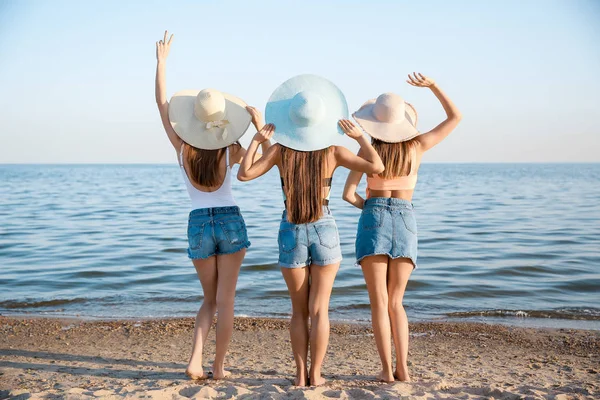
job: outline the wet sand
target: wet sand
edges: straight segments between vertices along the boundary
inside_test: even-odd
[[[333,324],[330,344],[323,369],[327,384],[317,388],[300,388],[293,386],[294,368],[286,320],[255,318],[237,318],[227,361],[232,377],[223,381],[191,382],[184,374],[192,339],[193,322],[192,318],[132,321],[93,321],[41,318],[31,319],[0,317],[0,398],[84,399],[89,398],[206,399],[210,398],[271,399],[316,399],[325,398],[348,399],[590,399],[600,398],[600,331],[520,328],[485,324],[444,322],[411,324],[410,371],[415,382],[386,384],[375,381],[379,360],[370,327],[361,325]],[[205,350],[205,368],[209,369],[214,352],[214,328]]]

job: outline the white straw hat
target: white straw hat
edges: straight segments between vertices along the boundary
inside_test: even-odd
[[[237,141],[245,133],[251,122],[251,115],[245,110],[246,102],[232,95],[220,92],[214,89],[204,89],[200,90],[186,90],[175,93],[169,103],[169,120],[178,136],[185,142],[192,146],[202,149],[218,149],[223,148]]]
[[[368,101],[357,111],[352,115],[358,124],[372,137],[390,143],[394,143],[406,141],[412,139],[420,134],[416,127],[417,121],[417,113],[413,106],[405,102],[401,96],[393,93],[384,93],[376,99],[372,99]]]

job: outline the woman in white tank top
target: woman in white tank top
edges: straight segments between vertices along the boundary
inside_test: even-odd
[[[169,104],[166,97],[165,65],[173,35],[167,40],[167,31],[163,39],[157,43],[156,99],[162,122],[168,137],[177,154],[181,172],[191,200],[191,210],[188,223],[188,256],[192,260],[203,290],[203,301],[196,318],[192,353],[185,373],[192,379],[204,379],[209,377],[202,367],[202,352],[214,315],[218,311],[217,324],[216,352],[211,378],[222,379],[230,374],[224,368],[224,360],[233,329],[234,299],[238,274],[249,243],[245,223],[232,195],[231,182],[231,167],[242,160],[246,152],[236,140],[243,135],[251,120],[258,131],[263,127],[262,117],[256,109],[246,106],[239,98],[210,89],[199,91],[185,91],[176,93]],[[267,141],[263,147],[263,153],[270,145]]]

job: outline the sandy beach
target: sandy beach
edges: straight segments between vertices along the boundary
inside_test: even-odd
[[[294,369],[285,320],[237,317],[228,359],[231,378],[225,381],[208,380],[200,383],[189,381],[183,373],[189,353],[193,326],[192,318],[136,321],[92,321],[36,318],[32,319],[0,317],[0,399],[52,398],[82,399],[89,398],[209,399],[316,399],[325,398],[348,399],[480,399],[594,399],[600,397],[600,331],[537,329],[466,323],[416,323],[411,325],[410,369],[415,382],[386,384],[376,382],[373,377],[378,371],[378,357],[369,326],[333,324],[330,344],[324,367],[327,385],[316,388],[299,388],[292,385]],[[214,349],[214,329],[205,351],[205,366],[209,368]]]

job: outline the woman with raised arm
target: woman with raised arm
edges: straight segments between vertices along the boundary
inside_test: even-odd
[[[407,318],[403,305],[403,297],[410,274],[417,265],[417,226],[411,202],[423,153],[438,144],[455,129],[461,119],[460,112],[433,80],[414,72],[407,82],[413,86],[429,88],[440,101],[447,115],[446,119],[431,131],[421,134],[416,130],[417,114],[415,109],[396,94],[386,93],[365,103],[353,116],[358,123],[372,138],[372,143],[384,164],[385,170],[378,174],[368,174],[366,200],[355,192],[362,177],[362,172],[351,172],[347,179],[343,196],[344,200],[361,209],[362,213],[359,221],[356,242],[356,261],[362,268],[370,299],[373,330],[383,369],[378,377],[381,381],[390,382],[395,378],[404,381],[410,381],[407,364],[409,335]],[[392,332],[396,355],[396,370],[392,370],[391,341]]]
[[[215,356],[212,374],[213,379],[221,379],[230,374],[224,368],[224,360],[233,330],[234,300],[238,276],[246,250],[250,246],[244,221],[232,194],[231,181],[231,167],[242,159],[246,153],[237,140],[245,133],[251,121],[259,131],[263,126],[262,117],[256,109],[248,106],[239,98],[213,89],[187,90],[176,93],[168,103],[166,96],[166,83],[165,74],[166,62],[173,36],[165,32],[164,38],[156,43],[157,68],[156,73],[156,100],[164,128],[177,155],[183,178],[192,203],[188,224],[188,256],[192,261],[203,290],[203,301],[196,318],[192,351],[185,373],[192,379],[206,379],[209,375],[203,370],[202,353],[214,315],[218,312]],[[268,148],[270,142],[264,141],[263,150]]]
[[[325,382],[320,373],[329,340],[329,320],[328,315],[329,301],[335,277],[342,259],[339,237],[335,221],[328,206],[332,175],[339,165],[363,173],[375,174],[384,170],[381,160],[369,142],[358,128],[347,119],[348,113],[346,101],[340,90],[326,79],[312,75],[302,75],[290,79],[281,85],[272,95],[266,109],[267,125],[255,135],[241,164],[237,177],[244,181],[258,178],[276,165],[280,174],[285,209],[283,213],[278,236],[279,252],[279,264],[291,298],[292,310],[290,329],[292,349],[297,369],[295,382],[297,386],[320,385]],[[362,149],[361,156],[356,156],[343,147],[333,145],[343,131],[357,141]],[[274,136],[278,143],[270,147],[261,159],[255,162],[253,156],[262,142]],[[308,347],[310,342],[311,369],[307,370]],[[310,333],[308,326],[309,317],[311,321]]]

